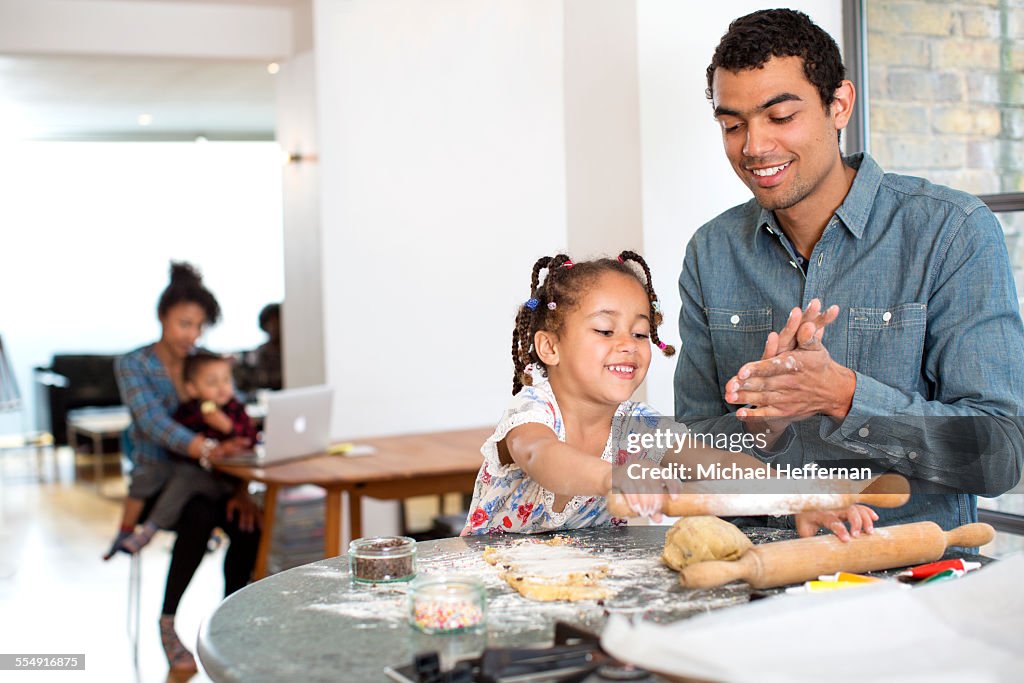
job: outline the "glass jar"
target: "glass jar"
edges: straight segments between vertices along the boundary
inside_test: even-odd
[[[484,627],[486,617],[486,593],[481,583],[477,579],[462,577],[429,576],[422,577],[412,584],[409,594],[409,618],[412,625],[424,633],[434,634],[460,632]]]
[[[411,580],[416,574],[416,540],[403,536],[387,536],[355,539],[351,542],[349,548],[349,562],[353,580],[360,583],[386,583]]]

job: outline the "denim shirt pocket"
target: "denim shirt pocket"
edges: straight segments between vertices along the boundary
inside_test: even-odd
[[[769,306],[760,308],[741,310],[736,309],[710,308],[705,309],[713,347],[720,388],[733,377],[743,364],[759,360],[763,353],[766,340],[772,324],[772,310]]]
[[[927,319],[927,305],[923,303],[906,303],[884,308],[851,307],[849,311],[847,361],[847,367],[891,386],[905,389],[917,386],[920,380]]]

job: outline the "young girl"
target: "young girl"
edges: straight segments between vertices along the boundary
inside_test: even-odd
[[[540,258],[533,267],[529,299],[519,308],[512,339],[513,399],[494,432],[481,449],[485,460],[478,475],[468,519],[462,535],[502,532],[528,533],[625,523],[608,515],[605,497],[612,487],[612,464],[623,464],[627,453],[620,449],[631,434],[647,431],[656,425],[661,415],[648,406],[630,399],[649,369],[653,343],[666,356],[674,355],[674,348],[659,340],[657,329],[663,318],[646,261],[635,252],[625,251],[616,258],[574,263],[565,255]],[[855,527],[870,532],[874,512],[861,505],[839,513]],[[673,455],[717,459],[764,467],[747,455],[705,450],[699,453]],[[804,527],[820,518],[814,513],[798,517]],[[641,456],[658,463],[663,454],[651,452]],[[539,276],[545,269],[548,273],[542,284]],[[629,263],[639,266],[642,276]]]

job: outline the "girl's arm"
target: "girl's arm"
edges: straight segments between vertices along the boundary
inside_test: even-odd
[[[528,423],[516,427],[509,431],[503,442],[499,444],[499,452],[504,458],[502,443],[506,446],[508,455],[530,478],[557,495],[582,495],[605,496],[611,491],[612,465],[599,457],[585,453],[560,441],[550,428],[542,424]]]

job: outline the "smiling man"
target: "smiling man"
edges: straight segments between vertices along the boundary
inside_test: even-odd
[[[688,245],[680,281],[682,347],[675,378],[676,418],[688,421],[733,413],[748,423],[767,421],[794,437],[776,443],[776,453],[762,456],[796,464],[869,458],[877,469],[895,469],[913,478],[913,499],[901,509],[879,511],[882,524],[930,519],[947,528],[977,520],[975,493],[996,495],[1016,485],[1024,458],[1019,417],[1024,406],[1024,335],[1002,230],[993,215],[978,198],[916,178],[885,173],[866,152],[843,158],[839,138],[857,99],[834,40],[800,11],[768,9],[735,20],[722,39],[707,70],[708,91],[730,165],[754,197],[702,226]],[[818,301],[838,305],[821,316]]]

